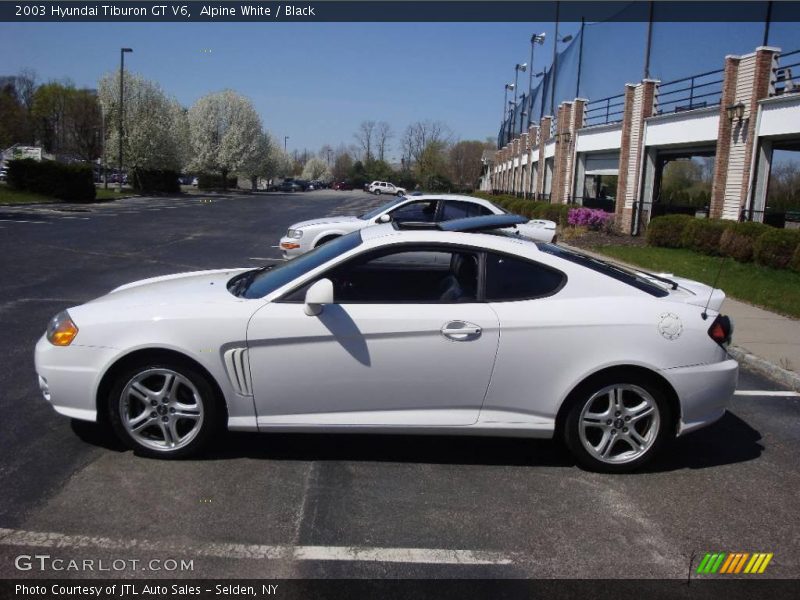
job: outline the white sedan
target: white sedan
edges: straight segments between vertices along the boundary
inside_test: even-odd
[[[490,435],[563,439],[580,465],[591,469],[619,473],[639,467],[673,438],[714,422],[723,415],[736,386],[738,365],[725,351],[731,335],[731,322],[717,312],[725,294],[697,282],[631,271],[549,244],[527,242],[499,229],[524,222],[524,217],[506,215],[459,220],[424,228],[388,224],[348,234],[297,259],[273,267],[195,272],[155,278],[124,285],[97,299],[56,315],[36,347],[35,362],[42,393],[58,412],[71,418],[108,423],[125,443],[144,456],[171,458],[190,456],[211,440],[218,430],[320,432]]]
[[[477,216],[508,214],[505,210],[484,199],[460,195],[421,195],[423,196],[400,197],[359,216],[336,216],[304,221],[291,225],[286,234],[280,241],[280,247],[284,258],[293,258],[345,234],[373,225],[392,221],[397,223],[416,222],[425,222],[430,223]],[[533,219],[519,226],[515,230],[517,234],[535,241],[551,242],[556,240],[556,223],[549,220]]]

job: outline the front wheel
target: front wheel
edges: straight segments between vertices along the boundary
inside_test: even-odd
[[[376,195],[381,195],[382,193],[383,192],[379,189],[378,189],[374,191]]]
[[[218,421],[214,391],[205,376],[191,367],[170,362],[158,361],[129,368],[118,377],[108,397],[108,407],[111,424],[118,437],[129,447],[141,455],[157,458],[184,458],[198,452],[208,441]]]
[[[579,387],[573,396],[573,403],[566,417],[564,435],[566,444],[579,464],[592,471],[619,473],[634,471],[652,458],[672,433],[672,415],[665,394],[660,388],[641,378],[630,376],[603,380]]]

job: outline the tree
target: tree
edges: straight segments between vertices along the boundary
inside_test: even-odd
[[[488,149],[486,143],[474,140],[470,141],[461,141],[453,145],[449,150],[449,172],[452,180],[459,188],[463,189],[474,188],[478,181],[482,173],[483,167],[481,160],[484,151]]]
[[[425,189],[433,191],[439,191],[448,188],[450,183],[447,174],[447,146],[445,142],[441,140],[429,141],[422,151],[417,162],[416,167],[418,177]]]
[[[7,82],[0,89],[0,149],[4,149],[16,143],[23,141],[24,131],[22,125],[25,121],[25,109],[17,94],[16,90],[11,82]]]
[[[189,131],[186,112],[177,101],[168,97],[157,83],[145,79],[137,74],[126,71],[124,77],[123,150],[125,166],[135,169],[182,171],[189,157],[187,150]],[[119,150],[119,73],[110,71],[100,79],[98,90],[100,103],[105,114],[106,138],[106,152],[109,157],[117,157]]]
[[[424,151],[430,143],[446,142],[450,135],[449,128],[443,123],[439,121],[432,121],[431,120],[414,122],[406,128],[401,142],[403,159],[411,165],[418,163]]]
[[[96,93],[91,90],[72,90],[67,99],[67,104],[65,124],[66,142],[68,151],[75,156],[86,161],[92,161],[99,157],[102,151],[102,118],[101,109]]]
[[[302,178],[308,180],[320,180],[326,182],[330,181],[332,177],[331,173],[325,160],[314,157],[307,161],[302,172]]]
[[[336,157],[332,169],[333,178],[338,182],[347,179],[353,166],[353,158],[349,152],[341,152]]]
[[[378,160],[383,161],[385,160],[388,149],[389,140],[393,137],[393,132],[390,125],[383,121],[377,122],[376,131],[376,141],[378,150],[377,155]]]
[[[363,162],[369,162],[372,158],[372,152],[375,141],[376,130],[376,125],[375,121],[368,120],[361,123],[358,130],[354,135],[362,152],[362,158]]]
[[[66,130],[66,122],[69,97],[72,87],[70,83],[49,82],[38,87],[34,93],[31,112],[37,139],[38,139],[46,152],[58,153],[67,151]]]
[[[189,110],[188,115],[192,148],[194,152],[194,165],[198,170],[210,172],[220,172],[225,187],[229,173],[237,172],[253,160],[253,156],[258,154],[262,135],[261,121],[250,100],[231,90],[227,90],[207,95],[197,101]]]

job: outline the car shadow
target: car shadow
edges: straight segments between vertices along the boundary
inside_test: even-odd
[[[471,436],[318,433],[265,433],[223,432],[214,439],[207,450],[192,460],[205,461],[223,461],[244,458],[295,461],[348,461],[500,466],[574,467],[575,462],[563,444],[557,440]],[[729,412],[715,424],[674,440],[664,448],[664,452],[637,472],[658,473],[689,469],[702,469],[751,461],[759,458],[764,449],[760,433],[733,413]],[[95,423],[73,420],[70,427],[83,442],[115,452],[128,450],[109,429]]]
[[[662,472],[686,469],[701,469],[746,462],[759,458],[764,449],[761,433],[733,413],[727,412],[720,420],[709,426],[673,440],[663,453],[643,468],[642,472]]]

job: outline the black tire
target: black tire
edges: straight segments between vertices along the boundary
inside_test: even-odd
[[[591,379],[577,387],[567,401],[569,405],[563,428],[564,441],[578,464],[587,470],[605,473],[627,473],[637,470],[658,454],[666,442],[674,437],[674,415],[666,392],[652,380],[637,372],[620,372],[615,374]],[[638,404],[645,407],[640,409],[641,417],[629,410]],[[602,420],[591,416],[603,414]],[[614,397],[620,398],[616,404],[612,404]],[[608,404],[607,412],[599,413]],[[605,460],[599,455],[609,453]],[[646,412],[651,404],[653,412]],[[611,389],[620,391],[611,393]]]
[[[375,191],[375,195],[381,195],[382,193],[383,192],[379,189],[376,189]]]
[[[156,359],[132,364],[119,373],[107,397],[107,412],[113,431],[121,441],[138,455],[163,459],[181,459],[195,455],[201,451],[222,427],[222,416],[215,390],[205,375],[192,366],[175,360]],[[181,406],[198,406],[199,418],[183,418],[179,415],[174,415],[173,405],[164,400],[152,406],[152,398],[146,402],[136,394],[132,396],[128,386],[141,379],[148,391],[153,391],[149,382],[163,376],[166,388],[166,372],[173,372],[179,376],[174,395],[176,401],[182,400]],[[184,432],[184,442],[180,442],[173,448],[157,449],[159,432],[166,442],[166,431],[159,421],[165,419],[175,420],[175,433]],[[140,431],[138,436],[131,433],[123,422],[123,417],[130,422],[133,411],[138,419],[149,410],[149,415],[143,419],[151,423]],[[201,421],[199,426],[192,426],[197,420]],[[193,403],[185,403],[188,398]],[[144,440],[149,436],[153,440]],[[128,400],[126,404],[123,393]]]

